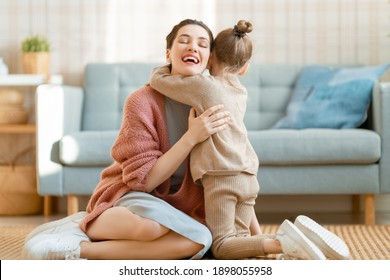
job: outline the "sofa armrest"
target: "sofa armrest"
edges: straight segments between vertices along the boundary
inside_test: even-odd
[[[373,94],[374,125],[374,130],[378,132],[381,136],[381,158],[379,163],[380,169],[380,189],[381,193],[390,193],[390,176],[387,174],[390,169],[390,104],[390,83],[380,83],[375,87]]]
[[[36,95],[36,121],[37,131],[36,135],[37,151],[36,155],[37,159],[37,177],[38,193],[43,196],[46,195],[54,195],[59,196],[63,195],[63,185],[62,166],[59,160],[59,140],[66,134],[81,130],[81,123],[84,94],[82,88],[76,87],[52,85],[42,85],[37,88]]]

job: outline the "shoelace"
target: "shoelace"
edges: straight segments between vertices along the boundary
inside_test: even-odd
[[[276,259],[279,260],[298,260],[298,258],[285,254],[279,254]]]
[[[69,246],[66,246],[62,247],[58,247],[54,249],[56,250],[52,250],[48,252],[47,253],[47,259],[50,260],[76,260],[80,259],[77,253],[77,250],[73,250],[68,247]]]
[[[56,248],[55,250],[47,252],[47,259],[50,260],[58,260],[73,259],[77,259],[76,253],[69,248],[68,247],[66,247],[61,248]]]
[[[71,253],[65,255],[65,260],[78,260],[80,259],[76,253],[75,252],[71,252]]]
[[[61,244],[60,239],[58,239],[56,243],[56,244],[55,248],[51,250],[49,249],[47,253],[47,259],[50,260],[64,260],[68,259],[71,260],[78,259],[77,253],[77,249],[71,249],[71,247],[67,244]]]

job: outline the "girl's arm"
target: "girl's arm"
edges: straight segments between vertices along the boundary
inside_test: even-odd
[[[200,101],[213,92],[213,77],[205,76],[201,74],[188,76],[180,75],[171,75],[170,70],[168,66],[162,66],[154,69],[151,76],[150,83],[151,87],[158,91],[162,94],[174,100],[187,105],[192,106],[196,106]]]
[[[217,111],[223,108],[223,105],[217,105],[208,109],[198,117],[196,117],[194,108],[191,109],[189,117],[189,127],[187,131],[166,153],[159,157],[155,164],[147,175],[147,180],[146,191],[151,192],[162,183],[169,178],[187,157],[194,146],[199,143],[202,142],[215,133],[222,130],[227,126],[230,119],[228,111],[218,112]]]

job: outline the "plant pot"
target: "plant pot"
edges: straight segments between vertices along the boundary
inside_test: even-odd
[[[50,53],[48,52],[24,52],[23,55],[23,65],[24,73],[29,74],[42,74],[46,75],[47,78],[49,74],[50,58]]]

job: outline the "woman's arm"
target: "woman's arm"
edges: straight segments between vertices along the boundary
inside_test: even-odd
[[[150,171],[147,177],[146,191],[151,192],[152,191],[163,182],[168,179],[188,156],[193,147],[198,143],[202,142],[215,133],[222,130],[227,126],[230,119],[228,111],[218,112],[217,111],[223,108],[223,105],[216,105],[206,110],[204,113],[197,117],[195,115],[195,111],[192,107],[189,117],[189,127],[187,131],[166,153],[159,157],[155,164]]]

